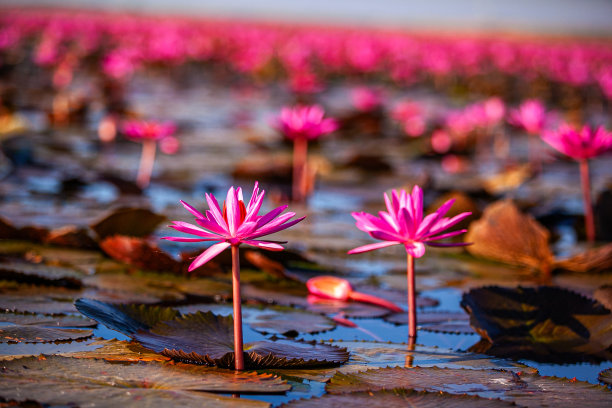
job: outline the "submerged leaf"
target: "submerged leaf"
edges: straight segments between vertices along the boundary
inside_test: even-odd
[[[209,312],[205,313],[199,312],[182,316],[175,309],[137,305],[112,305],[89,299],[79,299],[75,306],[85,315],[98,321],[133,338],[149,349],[180,361],[223,367],[233,367],[234,361],[233,320],[231,316],[219,316]],[[253,368],[276,367],[317,367],[338,365],[348,361],[348,352],[344,349],[329,345],[287,341],[262,341],[244,344],[246,366]]]
[[[398,408],[458,408],[467,407],[482,408],[511,407],[516,405],[505,401],[463,395],[455,395],[447,393],[438,393],[400,389],[381,391],[355,392],[340,394],[327,394],[316,398],[297,400],[281,405],[284,408],[318,408],[322,407],[337,408],[344,408],[349,406],[353,408],[369,408],[373,407]]]
[[[474,255],[510,264],[530,267],[545,273],[550,271],[553,260],[553,256],[548,246],[549,232],[532,217],[521,213],[511,200],[504,200],[492,204],[485,209],[482,218],[472,223],[465,238],[466,242],[473,242],[466,249]]]
[[[110,236],[119,235],[137,237],[144,237],[152,234],[160,223],[164,221],[167,217],[154,213],[148,209],[138,208],[120,208],[115,210],[90,226],[101,240]]]
[[[105,406],[179,406],[200,407],[267,406],[267,404],[244,399],[234,400],[203,392],[194,393],[189,391],[240,392],[282,392],[288,390],[289,386],[277,377],[252,373],[238,373],[177,364],[173,365],[153,362],[143,362],[132,364],[112,364],[102,360],[82,359],[54,356],[38,358],[34,357],[3,362],[3,369],[0,373],[0,397],[20,401],[33,398],[42,403],[52,405],[87,405],[94,401],[99,401]]]
[[[553,360],[567,362],[572,354],[576,358],[583,354],[598,355],[605,352],[612,344],[612,313],[598,302],[563,288],[545,286],[537,288],[516,288],[486,287],[472,290],[463,296],[461,305],[470,315],[470,322],[476,331],[494,347],[486,352],[498,355],[510,355],[514,358],[527,358],[543,361]]]
[[[60,329],[26,325],[10,325],[6,326],[0,326],[0,343],[35,343],[70,340],[82,339],[90,337],[94,333],[90,330],[70,329]]]

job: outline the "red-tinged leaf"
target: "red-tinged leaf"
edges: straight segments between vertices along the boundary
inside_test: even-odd
[[[117,235],[104,238],[100,243],[100,246],[108,255],[114,259],[142,269],[177,273],[181,271],[182,265],[164,252],[154,245],[141,238]]]

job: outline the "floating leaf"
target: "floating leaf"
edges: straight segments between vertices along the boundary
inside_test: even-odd
[[[509,402],[472,396],[418,391],[402,389],[395,389],[386,391],[353,392],[342,394],[327,394],[316,398],[297,400],[281,405],[282,408],[318,408],[322,407],[337,408],[344,408],[349,406],[353,408],[368,408],[372,407],[401,408],[409,407],[416,408],[455,408],[470,407],[479,408],[512,407],[516,405]]]
[[[88,299],[79,299],[76,303],[77,308],[85,315],[98,321],[133,338],[149,349],[180,361],[223,367],[232,367],[234,363],[233,344],[233,320],[231,316],[218,316],[211,313],[197,313],[180,316],[178,311],[169,308],[151,307],[144,305],[112,305]],[[338,365],[348,361],[348,352],[344,349],[328,345],[280,340],[275,342],[271,341],[262,341],[244,344],[245,366],[254,368],[275,367],[317,367]]]
[[[601,371],[598,376],[599,381],[601,382],[612,386],[612,368],[608,368],[608,369]]]
[[[109,361],[127,362],[150,361],[157,361],[162,362],[171,360],[169,357],[153,352],[137,343],[113,339],[111,340],[101,340],[91,343],[91,346],[99,347],[94,350],[77,351],[68,353],[62,353],[61,355],[66,357],[83,358],[88,358],[101,359]]]
[[[27,325],[11,325],[7,326],[0,326],[0,343],[18,343],[22,342],[31,343],[35,343],[70,340],[83,339],[92,336],[93,332],[91,330],[69,329],[62,329],[50,328]]]
[[[45,287],[26,285],[20,285],[10,290],[3,290],[0,294],[0,308],[7,311],[49,314],[65,314],[76,313],[77,311],[73,303],[75,297],[82,296],[82,291],[68,289],[60,287]]]
[[[277,377],[252,373],[238,373],[177,364],[172,365],[153,362],[143,362],[132,364],[112,364],[102,360],[72,358],[56,356],[40,357],[32,357],[3,362],[3,369],[0,373],[0,396],[6,400],[25,401],[33,398],[42,403],[50,405],[69,405],[86,406],[95,401],[103,402],[104,406],[138,406],[237,407],[241,406],[266,407],[267,403],[245,399],[231,399],[204,392],[195,393],[190,391],[239,392],[284,392],[290,387]]]
[[[441,323],[462,321],[466,321],[470,318],[467,314],[460,312],[432,311],[425,312],[419,312],[417,321],[418,325],[425,325]],[[406,313],[395,313],[385,317],[386,322],[398,324],[408,324]]]
[[[491,195],[498,195],[515,190],[519,187],[532,176],[531,164],[525,164],[507,169],[502,172],[486,178],[482,181],[483,188]]]
[[[555,262],[554,267],[556,268],[568,270],[574,272],[586,272],[597,273],[612,270],[612,244],[608,244],[600,247],[588,249],[585,251],[567,259]]]
[[[150,210],[139,208],[120,208],[115,210],[100,220],[90,226],[101,240],[114,235],[120,235],[136,237],[144,237],[152,234],[160,223],[164,221],[167,217],[151,212]]]
[[[531,267],[546,273],[550,271],[553,260],[553,256],[548,246],[549,232],[529,215],[521,214],[517,207],[509,200],[504,200],[492,204],[486,208],[481,219],[472,223],[465,238],[466,242],[470,242],[474,244],[465,248],[474,255],[515,265]]]
[[[185,299],[185,295],[175,286],[174,282],[167,280],[162,276],[156,278],[146,274],[138,274],[108,273],[109,274],[100,273],[84,279],[84,284],[102,291],[103,295],[121,294],[121,299],[128,299],[133,298],[132,302],[136,302],[144,297],[150,299],[150,301],[143,301],[140,303],[156,303],[162,301],[180,301]]]
[[[54,245],[77,248],[90,249],[97,248],[97,245],[95,241],[91,236],[89,230],[85,228],[73,226],[65,226],[63,227],[57,228],[50,231],[44,240],[44,243]]]
[[[83,275],[71,268],[51,266],[41,264],[37,264],[22,262],[2,262],[0,265],[0,279],[11,280],[15,280],[21,282],[59,286],[63,286],[69,288],[80,288],[82,285],[81,279]]]
[[[21,325],[28,325],[66,327],[91,327],[96,325],[97,323],[90,319],[75,315],[48,315],[42,314],[20,313],[9,312],[5,310],[0,310],[0,322],[9,322]]]
[[[141,238],[117,235],[105,237],[100,243],[100,246],[104,252],[114,259],[142,269],[156,271],[172,272],[177,273],[181,271],[182,264],[176,261],[156,246],[149,243],[145,240]]]
[[[486,287],[472,290],[463,296],[461,305],[470,315],[470,323],[480,335],[495,347],[487,351],[499,355],[505,355],[509,351],[514,358],[527,358],[545,361],[549,360],[566,362],[570,355],[579,356],[584,353],[594,355],[605,353],[612,343],[612,313],[598,302],[563,288],[545,286],[537,288],[516,288]]]

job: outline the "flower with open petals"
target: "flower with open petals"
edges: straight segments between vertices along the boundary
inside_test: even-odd
[[[169,122],[148,121],[142,120],[131,120],[123,123],[123,131],[128,138],[136,141],[143,140],[161,140],[172,135],[176,131],[176,127],[173,123]]]
[[[612,150],[612,133],[608,132],[601,126],[595,129],[585,125],[581,130],[577,130],[566,124],[562,124],[557,131],[549,131],[542,134],[542,139],[548,144],[560,152],[576,160],[585,160],[595,157]]]
[[[523,102],[517,109],[511,110],[508,121],[513,125],[524,129],[531,134],[539,134],[544,128],[546,121],[546,109],[541,101],[534,99],[530,99]]]
[[[445,216],[455,200],[449,200],[433,213],[423,217],[423,194],[420,186],[415,186],[411,195],[404,190],[392,190],[391,199],[386,193],[384,196],[388,212],[383,211],[379,212],[379,217],[363,212],[352,212],[357,228],[368,233],[371,237],[384,241],[379,243],[370,244],[349,250],[349,254],[366,252],[389,246],[401,244],[405,246],[407,253],[417,258],[422,257],[425,253],[425,245],[444,247],[470,245],[466,243],[441,243],[437,241],[464,233],[465,229],[442,233],[472,214],[468,211],[451,218]]]
[[[312,140],[316,139],[322,135],[335,131],[338,127],[337,123],[334,119],[328,118],[324,118],[324,109],[317,105],[310,106],[296,106],[292,108],[288,107],[282,108],[280,116],[276,119],[275,127],[288,138],[293,140],[300,138],[308,140]]]
[[[189,272],[204,264],[232,245],[237,246],[243,243],[268,250],[279,251],[284,249],[280,244],[285,242],[257,240],[259,238],[285,229],[302,221],[305,217],[294,219],[295,213],[289,212],[282,214],[288,205],[281,206],[263,215],[257,215],[262,205],[265,192],[259,189],[256,181],[250,201],[245,205],[241,188],[232,187],[228,190],[227,197],[222,210],[213,194],[205,194],[209,209],[204,215],[187,203],[181,200],[184,207],[196,217],[196,223],[200,226],[180,221],[174,221],[170,227],[178,231],[196,236],[196,238],[178,237],[163,237],[163,239],[180,242],[219,241],[200,254],[190,265]]]

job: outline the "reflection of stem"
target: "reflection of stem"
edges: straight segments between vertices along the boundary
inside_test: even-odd
[[[585,220],[586,232],[587,240],[591,243],[595,241],[595,227],[593,209],[591,201],[590,184],[589,170],[588,161],[584,159],[580,161],[580,167],[581,181],[583,196],[583,200],[585,212]]]
[[[416,339],[417,332],[416,309],[415,277],[414,264],[414,257],[408,253],[407,258],[407,281],[408,303],[408,313],[409,335],[409,339]]]
[[[142,151],[139,168],[136,181],[139,187],[145,188],[149,185],[154,163],[156,151],[156,140],[144,140],[142,146]]]
[[[409,340],[407,348],[407,352],[405,360],[405,367],[409,368],[413,367],[414,359],[414,354],[411,352],[415,350],[416,338],[414,337],[410,337]]]
[[[307,195],[307,156],[308,142],[306,138],[297,137],[294,141],[293,164],[293,181],[292,190],[293,200],[296,202],[300,202],[304,201]]]
[[[231,245],[232,263],[232,275],[233,297],[233,308],[234,330],[235,370],[244,370],[243,336],[242,329],[241,297],[240,288],[240,273],[239,250],[238,245]]]

